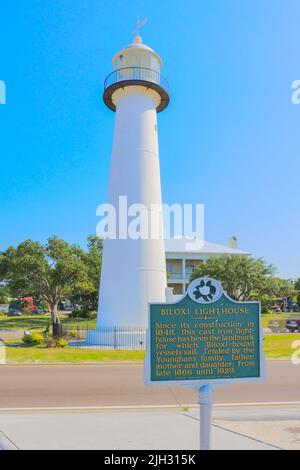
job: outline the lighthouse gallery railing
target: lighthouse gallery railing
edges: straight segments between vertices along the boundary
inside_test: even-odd
[[[106,79],[104,83],[104,88],[105,90],[111,86],[119,82],[135,81],[154,83],[161,86],[164,90],[169,91],[169,85],[167,79],[163,75],[156,71],[151,69],[139,67],[129,67],[125,68],[119,69],[111,73]]]

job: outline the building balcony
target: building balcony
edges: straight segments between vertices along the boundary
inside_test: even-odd
[[[192,272],[191,272],[184,273],[170,273],[170,276],[168,280],[168,283],[182,282],[186,283],[187,281],[188,283],[191,276]]]
[[[112,99],[113,94],[117,89],[135,85],[139,86],[143,86],[149,89],[153,89],[160,95],[161,99],[160,103],[157,108],[157,112],[160,112],[168,106],[170,100],[169,95],[169,84],[165,77],[155,70],[139,67],[128,67],[116,70],[107,77],[104,83],[104,90],[103,99],[105,103],[111,110],[116,111],[116,107]]]

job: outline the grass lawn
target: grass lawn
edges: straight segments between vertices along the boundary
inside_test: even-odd
[[[48,315],[34,315],[30,316],[10,317],[4,316],[0,316],[0,329],[5,331],[10,330],[45,330],[47,326],[51,323],[51,317]],[[87,327],[92,328],[96,328],[96,321],[88,321],[84,319],[73,319],[66,315],[61,315],[62,324],[67,325],[72,329],[78,326],[83,329]]]
[[[131,361],[143,361],[145,353],[142,351],[118,351],[110,350],[78,349],[71,347],[50,349],[43,346],[31,347],[25,346],[20,342],[16,342],[16,340],[9,340],[7,346],[7,359],[9,363],[27,363],[31,362],[42,363],[53,363],[57,362],[72,363],[98,362]],[[292,345],[293,341],[300,340],[300,334],[277,334],[265,336],[264,345],[267,359],[290,358],[293,352]],[[46,315],[39,316],[9,317],[0,317],[0,330],[45,330],[51,319]],[[81,319],[71,319],[66,315],[61,315],[62,323],[71,328],[95,328],[97,322],[93,321],[89,322]],[[262,315],[262,325],[266,329],[270,320],[287,318],[293,316],[293,314],[287,313],[272,314]],[[295,316],[300,316],[298,312]]]
[[[11,340],[7,342],[7,359],[8,363],[74,363],[123,362],[130,362],[143,361],[145,356],[145,351],[129,351],[107,350],[101,350],[77,348],[70,347],[62,348],[49,349],[42,346],[37,346],[33,347],[25,346],[20,342],[16,342],[16,340]],[[293,352],[292,345],[295,340],[300,341],[300,334],[278,334],[265,336],[264,347],[267,359],[289,359]]]
[[[78,349],[71,347],[50,349],[42,346],[32,347],[24,346],[20,344],[18,345],[9,344],[6,350],[8,363],[60,363],[79,363],[102,362],[121,362],[142,361],[145,355],[144,351],[124,351],[110,350]]]
[[[295,351],[292,347],[293,341],[300,341],[300,334],[284,334],[266,335],[264,342],[264,348],[267,358],[284,359],[291,358],[292,353]]]

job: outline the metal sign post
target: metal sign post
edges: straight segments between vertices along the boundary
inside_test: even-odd
[[[211,450],[211,442],[212,408],[213,400],[212,393],[212,389],[211,385],[204,385],[199,388],[198,392],[198,396],[200,408],[200,450],[206,451]]]

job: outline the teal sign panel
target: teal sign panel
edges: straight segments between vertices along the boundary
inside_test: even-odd
[[[261,375],[261,354],[260,302],[237,302],[231,299],[224,293],[221,285],[218,281],[208,278],[202,278],[194,281],[190,284],[186,295],[176,303],[150,304],[147,359],[148,369],[148,382],[154,383],[159,382],[214,381],[229,381],[245,379],[259,379]]]

